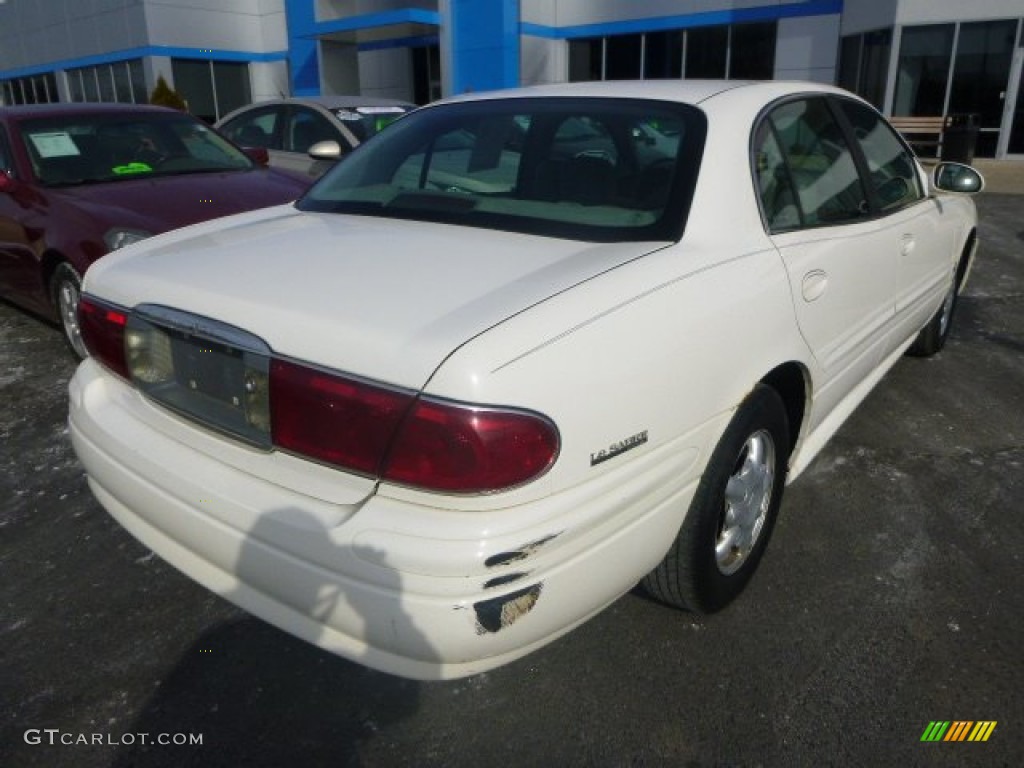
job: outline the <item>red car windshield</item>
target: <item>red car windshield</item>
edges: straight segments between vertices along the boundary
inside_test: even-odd
[[[45,186],[62,186],[100,182],[109,182],[148,176],[250,169],[255,166],[247,156],[203,123],[185,114],[173,113],[99,113],[57,116],[27,120],[21,124],[21,134],[38,181]]]

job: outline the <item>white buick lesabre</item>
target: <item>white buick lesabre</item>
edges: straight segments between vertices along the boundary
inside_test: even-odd
[[[903,352],[930,355],[942,348],[977,242],[973,193],[984,183],[969,166],[939,163],[929,178],[898,134],[868,104],[838,89],[813,84],[676,81],[560,85],[454,98],[411,113],[351,154],[297,203],[206,223],[144,241],[96,263],[85,277],[79,327],[91,353],[71,381],[70,432],[96,498],[137,539],[198,582],[288,632],[368,666],[415,678],[450,678],[495,668],[552,641],[640,583],[668,604],[710,613],[727,605],[747,584],[767,544],[784,490]]]

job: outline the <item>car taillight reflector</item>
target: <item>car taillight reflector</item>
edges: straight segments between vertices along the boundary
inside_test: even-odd
[[[78,318],[79,328],[84,344],[91,355],[121,377],[129,378],[124,346],[124,336],[127,319],[126,312],[94,300],[83,294],[78,303]]]
[[[270,365],[271,442],[277,447],[364,474],[376,474],[398,423],[415,397],[412,393],[389,389],[275,358]]]
[[[538,414],[514,410],[477,408],[428,398],[419,400],[397,436],[382,476],[385,480],[430,490],[461,493],[484,493],[506,489],[528,482],[546,471],[556,458],[559,448],[559,435],[553,423]]]

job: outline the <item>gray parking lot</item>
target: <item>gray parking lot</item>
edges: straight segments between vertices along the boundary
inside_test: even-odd
[[[1024,765],[1024,253],[1024,195],[995,182],[979,198],[982,248],[948,346],[935,359],[900,361],[803,476],[789,488],[771,545],[754,582],[738,602],[716,617],[701,619],[665,608],[634,592],[559,642],[503,669],[452,683],[416,683],[373,672],[317,650],[245,614],[181,576],[120,529],[90,496],[66,432],[66,387],[74,367],[57,330],[0,303],[0,766],[129,766],[796,765]],[[932,721],[996,722],[984,743],[920,740]],[[1009,174],[1024,185],[1019,164]]]

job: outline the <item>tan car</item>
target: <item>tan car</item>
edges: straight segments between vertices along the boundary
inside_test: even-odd
[[[269,154],[271,166],[319,177],[337,160],[402,115],[415,108],[414,104],[396,100],[354,96],[335,95],[319,97],[285,99],[252,104],[229,113],[215,125],[219,130],[238,145],[247,148],[266,148]],[[316,158],[309,155],[309,151],[315,145],[319,145]],[[333,146],[322,144],[329,141]]]

